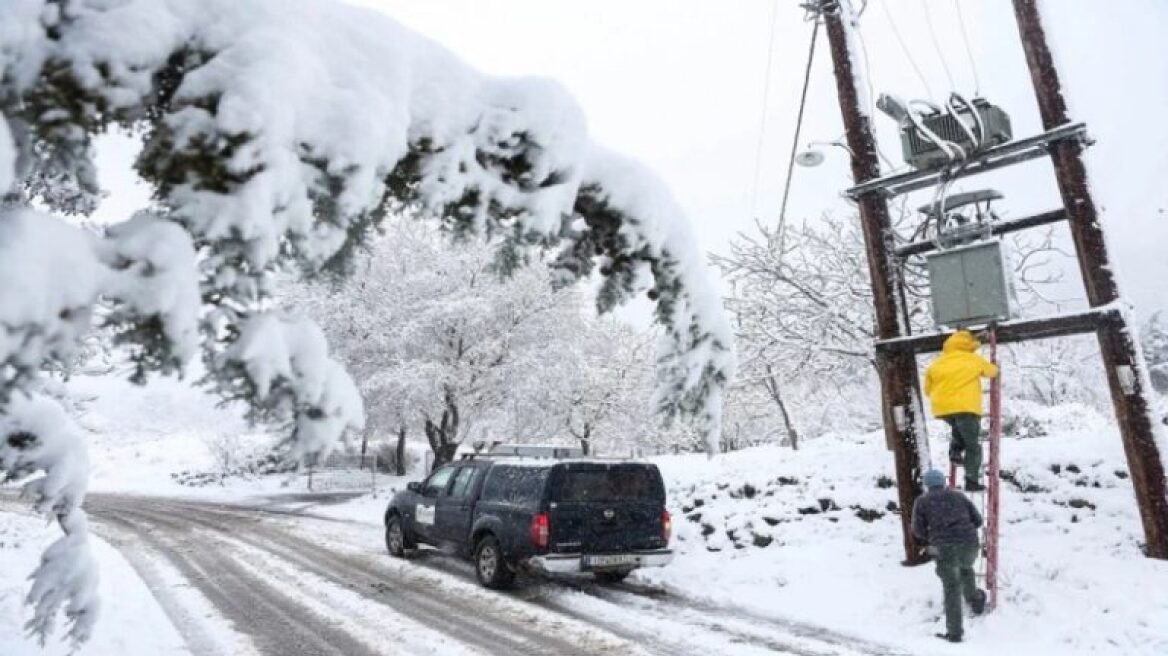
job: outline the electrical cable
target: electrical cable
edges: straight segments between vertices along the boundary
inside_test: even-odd
[[[956,89],[957,87],[946,59],[941,48],[933,23],[929,6],[929,0],[922,0],[926,22],[930,37],[941,64],[948,79],[951,89]]]
[[[756,151],[754,176],[751,197],[751,214],[752,218],[756,217],[759,186],[760,186],[762,156],[764,149],[764,139],[767,120],[773,63],[773,56],[778,10],[778,0],[773,0],[767,52],[763,92],[762,106]]]
[[[866,111],[869,118],[874,117],[876,113],[875,98],[876,96],[872,79],[870,62],[865,40],[858,20],[868,6],[868,0],[863,0],[863,5],[859,11],[853,10],[856,21],[854,27],[854,32],[859,42],[861,54],[863,60],[864,72],[863,76],[868,90]],[[878,156],[892,171],[897,168],[892,161],[883,151],[878,141],[874,142]]]
[[[874,104],[875,94],[874,87],[871,76],[871,67],[865,40],[859,25],[859,21],[860,13],[853,8],[854,15],[856,19],[853,30],[859,42],[864,69],[863,73],[864,81],[868,91],[867,96],[867,106],[865,109],[869,117],[875,116],[876,109]]]
[[[779,256],[782,257],[784,244],[786,212],[800,139],[801,129],[805,112],[806,103],[820,22],[816,20],[813,25],[799,106],[788,166],[787,174],[780,209],[778,228]]]
[[[922,71],[905,42],[886,2],[881,0],[880,4],[892,31],[903,53],[921,82],[928,96],[933,98],[933,91]]]
[[[974,97],[980,97],[980,81],[976,61],[973,55],[960,0],[954,0],[954,4],[956,9],[964,46],[969,62],[974,81]]]

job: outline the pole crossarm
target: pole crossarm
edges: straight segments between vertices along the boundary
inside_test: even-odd
[[[1122,314],[1118,308],[1108,306],[1075,313],[1003,322],[995,325],[998,344],[1060,337],[1095,332],[1102,327],[1122,324]],[[927,353],[940,351],[944,342],[952,333],[946,332],[936,332],[878,341],[874,345],[878,353]]]
[[[989,223],[988,228],[989,237],[1016,232],[1027,229],[1059,222],[1067,219],[1066,211],[1060,208],[1020,218]],[[928,239],[907,244],[896,249],[895,254],[901,258],[905,258],[926,253],[937,249],[936,241]]]
[[[845,190],[844,195],[854,200],[870,193],[879,193],[889,198],[925,188],[933,187],[943,182],[976,175],[1014,164],[1035,159],[1047,155],[1052,144],[1068,140],[1075,140],[1089,145],[1086,124],[1080,122],[1061,125],[1035,136],[1006,143],[971,155],[959,169],[952,171],[948,169],[917,171],[882,177],[862,183]]]

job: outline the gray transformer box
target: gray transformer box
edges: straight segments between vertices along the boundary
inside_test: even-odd
[[[1007,278],[1007,267],[1000,239],[977,242],[928,254],[927,259],[934,322],[937,326],[954,328],[1009,319],[1011,315],[1010,302],[1012,295],[1012,286]]]

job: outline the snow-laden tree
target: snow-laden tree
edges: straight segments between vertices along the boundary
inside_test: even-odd
[[[577,294],[571,289],[554,290],[551,285],[552,272],[545,266],[523,267],[504,277],[497,269],[497,246],[480,241],[453,243],[431,225],[393,221],[368,255],[358,257],[355,276],[343,282],[320,281],[291,289],[287,296],[296,298],[303,310],[320,321],[334,349],[356,379],[370,413],[369,429],[376,433],[422,431],[434,452],[436,465],[452,460],[456,448],[469,436],[514,431],[515,416],[524,416],[529,434],[535,422],[547,423],[551,409],[528,403],[532,386],[538,388],[558,366],[582,316]],[[516,405],[530,406],[519,412]]]
[[[726,404],[740,442],[750,443],[747,433],[782,426],[786,441],[797,444],[798,425],[831,430],[819,417],[829,417],[833,428],[844,428],[838,422],[845,416],[856,425],[868,425],[879,413],[878,405],[858,402],[865,392],[876,399],[874,310],[861,224],[857,217],[826,214],[817,220],[788,225],[784,233],[760,223],[756,229],[731,241],[729,255],[712,257],[733,288],[727,304],[733,315],[743,371],[728,392],[733,398]],[[1050,232],[1029,235],[1013,235],[1006,244],[1012,279],[1019,296],[1018,311],[1031,311],[1054,303],[1044,293],[1060,278],[1054,262],[1060,251]],[[929,311],[929,285],[922,259],[913,257],[898,270],[906,293],[899,299],[901,322],[914,332],[935,331]],[[913,218],[902,203],[894,218],[894,239],[898,244],[921,239],[920,221]],[[1026,393],[1060,384],[1075,385],[1075,379],[1043,380],[1044,374],[1034,370],[1035,379],[1026,381]],[[768,400],[772,411],[763,412]]]
[[[546,80],[493,78],[480,74],[437,45],[374,13],[323,0],[8,0],[0,4],[0,177],[8,204],[0,216],[0,260],[3,264],[0,402],[10,432],[0,437],[0,469],[7,478],[47,470],[46,480],[85,478],[65,429],[30,395],[32,381],[47,362],[65,359],[89,326],[95,303],[108,301],[118,340],[131,349],[140,381],[153,372],[175,372],[201,350],[210,383],[227,398],[248,401],[255,417],[289,424],[291,454],[310,457],[326,452],[345,433],[362,427],[362,410],[353,382],[332,357],[319,329],[303,319],[272,310],[273,276],[279,270],[346,272],[354,254],[390,211],[438,217],[455,233],[503,235],[510,265],[524,243],[559,248],[556,268],[565,283],[600,272],[606,280],[597,299],[602,310],[644,291],[653,296],[662,333],[658,353],[659,407],[664,413],[696,415],[710,444],[717,447],[722,389],[733,369],[730,331],[679,208],[661,183],[639,165],[591,144],[578,106],[559,86]],[[113,127],[129,130],[143,141],[134,168],[155,191],[153,208],[93,239],[61,217],[90,214],[102,199],[92,140]],[[30,487],[40,506],[57,514],[69,534],[45,555],[83,563],[86,555],[77,517],[83,483],[72,479],[68,485]],[[49,603],[70,603],[74,638],[85,638],[93,612],[84,578],[47,566],[33,584]],[[41,621],[31,628],[44,636],[49,626]]]
[[[1047,406],[1056,406],[1075,402],[1090,405],[1103,412],[1110,406],[1104,369],[1099,365],[1098,342],[1090,336],[1071,336],[1002,346],[1000,356],[1004,369],[1003,386],[1004,394],[1011,398],[1030,401]]]
[[[364,398],[368,415],[367,435],[423,434],[435,455],[435,465],[450,461],[458,445],[470,442],[574,442],[589,452],[596,445],[608,452],[657,445],[652,435],[661,423],[652,406],[654,378],[651,334],[639,334],[615,317],[599,317],[584,303],[579,289],[552,287],[552,271],[539,261],[505,276],[498,270],[498,246],[480,241],[451,241],[428,224],[390,220],[368,255],[358,256],[355,275],[339,284],[327,280],[291,285],[283,296],[319,321],[338,357],[353,375]]]
[[[759,223],[750,234],[741,234],[731,243],[728,255],[711,257],[733,287],[727,305],[732,314],[743,369],[732,391],[736,442],[748,444],[760,438],[758,429],[797,446],[800,423],[794,410],[832,396],[826,392],[853,385],[871,389],[874,383],[874,317],[870,284],[858,219],[825,214],[817,221],[789,225],[781,237],[778,230]],[[916,324],[923,312],[919,301],[914,295],[910,308]]]
[[[549,435],[569,440],[589,454],[622,454],[634,449],[657,451],[663,446],[673,446],[684,432],[684,425],[664,426],[653,411],[651,402],[654,379],[652,356],[653,331],[638,331],[618,319],[580,315],[577,319],[577,327],[563,345],[563,355],[529,382],[532,392],[531,397],[541,406],[555,411],[547,431]]]

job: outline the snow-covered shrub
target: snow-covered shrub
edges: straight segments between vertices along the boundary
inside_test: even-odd
[[[557,84],[544,80],[508,80],[482,76],[442,48],[375,13],[323,0],[12,0],[0,4],[0,173],[7,205],[0,212],[0,319],[8,328],[0,337],[0,401],[3,413],[44,364],[65,359],[87,327],[99,297],[112,304],[109,320],[121,342],[132,344],[136,379],[178,369],[198,343],[190,326],[197,325],[209,382],[226,398],[250,401],[257,417],[287,422],[293,429],[289,451],[296,456],[318,456],[363,420],[354,385],[306,322],[273,311],[272,278],[280,270],[345,272],[368,235],[392,212],[438,217],[456,234],[500,234],[505,240],[501,265],[519,264],[526,245],[559,249],[555,266],[562,283],[598,272],[605,277],[596,302],[603,311],[643,291],[657,301],[659,407],[666,415],[695,415],[711,449],[719,443],[721,392],[734,367],[730,334],[717,292],[705,278],[702,257],[670,193],[643,167],[591,144],[578,106]],[[135,169],[154,190],[155,211],[110,230],[100,242],[57,219],[23,209],[35,202],[57,214],[88,215],[102,199],[92,150],[95,136],[116,126],[143,137]]]

